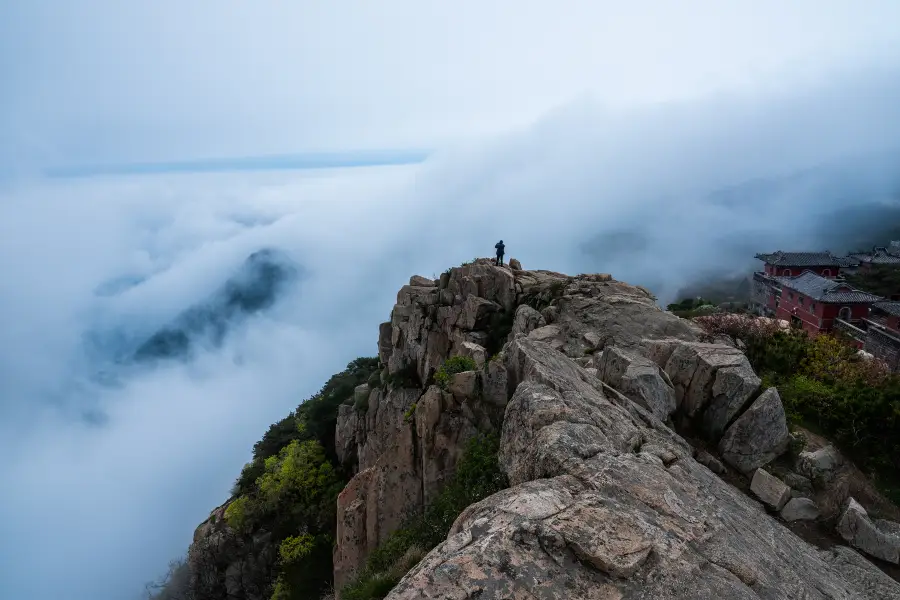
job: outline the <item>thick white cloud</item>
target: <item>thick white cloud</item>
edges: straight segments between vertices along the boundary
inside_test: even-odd
[[[221,501],[261,433],[355,356],[375,353],[376,324],[387,318],[397,289],[412,272],[430,275],[490,250],[498,237],[528,268],[605,272],[653,287],[664,299],[697,274],[738,268],[756,250],[827,244],[815,235],[815,216],[871,199],[896,199],[896,172],[882,160],[855,162],[845,174],[826,170],[768,186],[744,186],[854,154],[891,148],[900,137],[900,76],[891,59],[900,48],[900,5],[890,0],[860,4],[848,1],[664,2],[412,1],[285,2],[84,0],[75,2],[5,2],[0,5],[0,454],[0,578],[3,595],[20,600],[121,600],[158,572],[190,541],[193,526]],[[101,365],[85,346],[85,335],[146,334],[215,289],[248,254],[262,246],[281,247],[311,274],[278,308],[235,329],[223,348],[189,364],[130,373],[119,388],[101,387],[90,378]],[[389,146],[435,146],[434,158],[419,166],[328,172],[158,176],[52,181],[3,179],[5,174],[52,166]],[[141,282],[114,296],[97,295],[97,288],[123,278]],[[711,205],[708,192],[740,186]]]
[[[122,598],[154,575],[188,544],[193,526],[224,498],[251,446],[265,430],[355,356],[374,354],[378,322],[387,318],[397,290],[413,272],[430,275],[490,250],[498,237],[528,267],[572,272],[607,271],[630,282],[650,284],[665,298],[694,277],[710,270],[725,272],[752,262],[751,251],[825,244],[812,227],[815,218],[837,208],[897,196],[896,158],[849,162],[842,156],[894,148],[900,133],[900,80],[895,69],[877,68],[838,74],[823,84],[761,95],[733,95],[643,109],[611,111],[588,100],[563,106],[532,127],[470,145],[449,147],[422,165],[326,172],[285,172],[107,178],[25,183],[7,190],[0,211],[0,329],[4,335],[0,355],[0,453],[0,482],[13,493],[0,497],[0,539],[0,561],[4,566],[4,591],[21,600]],[[148,333],[212,291],[249,253],[263,246],[279,247],[308,269],[311,277],[274,310],[237,328],[220,351],[201,355],[194,363],[131,373],[119,388],[100,388],[89,379],[98,364],[84,352],[83,334],[118,328]],[[98,285],[126,276],[143,282],[115,296],[97,296]],[[829,167],[795,179],[794,172],[835,159],[851,167],[841,174]],[[100,424],[79,418],[85,409],[106,415]],[[711,201],[709,193],[731,186],[733,195]],[[582,244],[595,237],[593,253],[585,253]]]

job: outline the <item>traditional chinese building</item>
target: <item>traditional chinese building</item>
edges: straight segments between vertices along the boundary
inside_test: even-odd
[[[870,252],[859,252],[851,253],[849,257],[858,261],[859,265],[859,270],[863,272],[869,270],[874,266],[882,265],[894,268],[900,268],[900,242],[896,241],[892,241],[888,247],[874,247]]]
[[[848,263],[847,259],[834,256],[829,251],[817,252],[787,252],[777,251],[769,254],[756,254],[756,258],[764,262],[764,274],[772,276],[791,276],[798,275],[805,271],[810,271],[824,277],[837,277],[842,266]]]
[[[769,296],[766,300],[766,313],[779,319],[787,320],[794,326],[799,327],[814,335],[834,329],[836,320],[842,320],[852,325],[861,322],[869,317],[869,309],[874,303],[883,300],[879,296],[858,290],[842,281],[827,278],[810,271],[805,271],[801,274],[788,277],[780,276],[770,277]]]

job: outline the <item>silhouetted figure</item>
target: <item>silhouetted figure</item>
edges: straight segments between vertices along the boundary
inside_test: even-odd
[[[496,257],[495,264],[499,266],[503,266],[503,259],[505,251],[505,245],[501,239],[495,246],[496,250]]]

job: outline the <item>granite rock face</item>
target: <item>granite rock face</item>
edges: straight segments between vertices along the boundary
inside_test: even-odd
[[[767,464],[786,451],[790,443],[790,436],[787,426],[785,412],[776,388],[769,388],[758,398],[753,403],[747,411],[739,417],[723,436],[719,444],[719,449],[725,461],[744,473],[749,473]]]
[[[688,445],[644,409],[634,410],[617,394],[545,342],[522,338],[512,341],[505,351],[506,366],[515,391],[507,407],[501,442],[501,463],[513,486],[468,508],[455,522],[446,541],[429,553],[388,595],[390,600],[483,598],[598,599],[828,598],[883,599],[900,597],[900,585],[846,547],[823,552],[801,540],[767,514],[758,504],[696,462]]]
[[[524,336],[544,341],[569,355],[584,357],[588,349],[595,352],[611,341],[636,345],[641,339],[665,336],[696,340],[698,328],[659,309],[647,291],[612,279],[608,274],[573,277],[548,271],[529,271],[494,265],[490,259],[481,259],[448,271],[436,281],[415,275],[400,290],[389,321],[379,327],[378,350],[385,384],[375,390],[360,386],[352,403],[340,407],[336,432],[337,453],[343,464],[357,473],[338,498],[338,528],[334,555],[336,588],[349,580],[373,550],[410,515],[421,510],[451,476],[468,440],[480,431],[498,430],[503,421],[506,405],[521,376],[509,367],[520,355],[498,352],[506,341]],[[662,382],[649,383],[643,372],[633,374],[635,385],[624,390],[645,400],[644,405],[661,418],[672,403]],[[434,374],[447,358],[458,355],[474,358],[478,370],[454,375],[444,391],[432,385]],[[572,363],[561,354],[560,368]],[[601,382],[594,376],[592,385],[599,389]]]

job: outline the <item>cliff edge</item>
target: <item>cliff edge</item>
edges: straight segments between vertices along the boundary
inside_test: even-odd
[[[328,394],[320,393],[315,410],[333,419],[315,463],[320,475],[331,452],[338,492],[331,516],[303,521],[304,532],[255,527],[236,535],[237,498],[219,508],[196,532],[192,555],[225,534],[242,541],[205,568],[194,559],[192,578],[209,580],[234,599],[318,597],[291,587],[291,574],[320,572],[323,562],[305,566],[301,544],[279,540],[333,540],[333,583],[338,597],[403,599],[472,598],[612,599],[617,598],[900,598],[900,585],[883,566],[900,563],[900,526],[867,515],[880,502],[846,486],[826,504],[821,499],[843,463],[831,445],[798,454],[777,389],[765,386],[733,339],[710,344],[699,326],[660,309],[650,291],[598,274],[572,276],[478,259],[432,279],[415,276],[399,292],[389,320],[379,326],[378,356],[347,372]],[[499,451],[491,460],[505,481],[459,506],[445,524],[435,526],[427,548],[395,538],[416,518],[444,501],[442,495],[454,485],[471,440],[498,435]],[[299,418],[297,424],[273,424],[273,445],[265,454],[265,474],[300,456],[294,439],[308,439],[311,421]],[[849,543],[810,544],[791,530],[820,520]],[[388,546],[395,569],[378,554]],[[259,521],[278,524],[278,511]],[[373,585],[359,592],[362,579]]]

